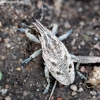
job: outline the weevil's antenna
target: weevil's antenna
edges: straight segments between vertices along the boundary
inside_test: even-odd
[[[42,11],[40,21],[42,21],[44,14],[44,8],[43,5],[41,9]]]

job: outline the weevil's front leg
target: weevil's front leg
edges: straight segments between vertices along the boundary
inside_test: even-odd
[[[52,32],[56,35],[58,30],[58,25],[55,23],[52,24],[48,27],[51,28],[52,28]]]
[[[30,40],[35,42],[40,43],[38,39],[32,34],[31,33],[30,29],[28,27],[27,29],[21,28],[16,29],[22,33],[26,33],[25,34]]]
[[[72,60],[77,62],[76,69],[77,73],[81,78],[82,79],[88,80],[87,79],[79,70],[80,61],[79,60],[75,55],[70,54],[72,59]]]
[[[48,92],[50,85],[49,72],[48,67],[47,69],[46,65],[44,70],[45,76],[46,78],[48,83],[43,93],[44,94],[46,94]]]
[[[40,43],[38,39],[32,34],[31,35],[30,29],[26,29],[25,32],[26,36],[32,41],[39,43]]]
[[[36,51],[31,55],[29,55],[31,56],[23,61],[22,60],[22,64],[26,64],[31,60],[39,55],[42,51],[42,49],[40,49]]]
[[[61,41],[65,39],[71,34],[73,30],[69,30],[68,32],[57,38]]]

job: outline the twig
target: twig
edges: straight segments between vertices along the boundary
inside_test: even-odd
[[[50,96],[48,100],[50,100],[52,96],[56,86],[57,82],[57,81],[56,79],[52,89]]]
[[[100,63],[100,57],[94,56],[77,56],[79,59],[81,64],[87,64],[92,63],[90,64],[96,63]]]

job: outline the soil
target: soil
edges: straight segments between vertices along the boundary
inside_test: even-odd
[[[22,65],[21,62],[25,59],[29,57],[32,53],[41,48],[40,44],[31,41],[26,37],[24,33],[17,31],[18,27],[21,27],[21,23],[23,22],[27,24],[27,25],[31,24],[34,18],[39,20],[41,16],[42,11],[41,10],[43,4],[44,8],[43,14],[44,16],[41,22],[42,24],[48,28],[50,24],[55,23],[59,25],[57,37],[67,32],[68,30],[73,29],[73,34],[70,35],[67,39],[63,40],[63,42],[70,53],[75,55],[92,56],[100,56],[100,1],[98,0],[51,0],[41,1],[35,0],[29,1],[25,0],[24,3],[26,4],[21,4],[21,0],[17,3],[11,3],[11,0],[7,3],[3,4],[0,5],[0,70],[2,74],[3,75],[1,80],[0,81],[0,100],[48,100],[51,90],[55,80],[52,76],[50,76],[51,82],[51,84],[50,89],[48,93],[44,95],[42,93],[45,88],[47,84],[44,74],[44,62],[41,55],[40,55],[25,65]],[[95,88],[89,89],[85,86],[83,81],[76,73],[75,82],[72,84],[75,84],[79,90],[80,87],[84,88],[82,92],[77,92],[76,96],[72,96],[72,91],[69,86],[63,86],[59,83],[58,82],[51,100],[100,100],[100,88],[99,86]],[[85,65],[80,65],[80,67],[84,66],[86,69],[88,73],[95,66],[100,66],[100,64],[87,64]],[[96,95],[91,95],[90,91],[96,91]],[[5,88],[8,91],[3,94],[1,90],[4,92]],[[86,72],[82,74],[86,75]]]

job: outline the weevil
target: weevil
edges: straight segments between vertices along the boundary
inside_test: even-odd
[[[38,50],[31,55],[30,56],[30,57],[26,59],[21,63],[26,64],[31,60],[37,56],[42,52],[42,56],[44,60],[45,70],[44,68],[45,76],[46,78],[48,83],[43,93],[44,94],[48,92],[50,86],[49,71],[53,77],[59,82],[62,84],[67,86],[73,83],[75,79],[75,72],[74,65],[74,61],[77,62],[76,67],[76,71],[81,78],[86,80],[86,77],[82,74],[79,72],[79,67],[80,63],[78,58],[75,56],[69,53],[67,49],[63,43],[61,41],[67,38],[72,32],[72,30],[69,31],[63,35],[57,38],[56,36],[57,32],[58,26],[57,24],[53,24],[50,26],[53,26],[52,30],[49,30],[44,26],[37,20],[34,20],[32,23],[32,25],[28,26],[24,24],[23,25],[23,26],[27,26],[27,29],[25,29],[25,33],[28,38],[32,41],[37,42],[41,44],[42,49]],[[39,34],[38,37],[40,39],[37,39],[33,34],[32,35],[30,30],[35,28],[38,32]],[[22,30],[20,29],[19,29],[20,31]]]

